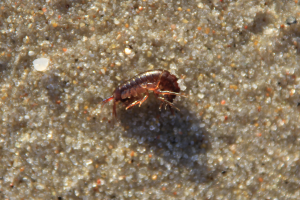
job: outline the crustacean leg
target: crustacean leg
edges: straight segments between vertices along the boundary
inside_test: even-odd
[[[153,89],[156,90],[159,88],[159,83],[160,85],[161,78],[164,72],[164,70],[163,70],[158,79],[158,81],[156,87]]]
[[[173,116],[175,115],[174,111],[173,111],[172,107],[167,104],[165,104],[165,111],[167,109],[167,105],[168,106]],[[161,109],[164,104],[164,102],[162,102],[159,107],[160,112],[161,110]]]
[[[126,111],[127,110],[132,107],[138,104],[139,104],[139,108],[143,102],[145,102],[149,95],[149,94],[146,90],[146,94],[141,100],[137,100],[132,103],[126,107]]]
[[[155,95],[157,99],[158,99],[164,103],[165,103],[174,108],[178,110],[179,111],[181,110],[174,105],[174,104],[167,100],[163,97],[160,97]],[[160,108],[161,111],[162,104],[161,104],[159,108]]]
[[[155,93],[165,95],[175,95],[180,96],[187,97],[187,95],[174,92],[168,91],[162,91],[159,89],[154,90]]]

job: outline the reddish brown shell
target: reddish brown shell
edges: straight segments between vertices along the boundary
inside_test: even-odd
[[[176,108],[172,103],[176,97],[176,95],[179,95],[180,89],[177,82],[177,77],[166,70],[159,69],[155,70],[152,70],[144,72],[126,81],[115,89],[111,97],[103,101],[104,104],[109,101],[114,100],[113,111],[113,115],[116,116],[116,103],[122,102],[126,107],[128,109],[137,104],[141,105],[148,97],[148,91],[153,91],[157,99],[158,99],[170,107],[171,111],[171,106]]]

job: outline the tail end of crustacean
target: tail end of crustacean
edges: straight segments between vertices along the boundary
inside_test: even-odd
[[[102,101],[102,102],[101,111],[103,107],[107,102],[108,102],[115,99],[114,98],[114,96],[112,96]],[[113,110],[112,115],[113,113],[113,119],[116,118],[116,102],[114,101],[113,106]]]

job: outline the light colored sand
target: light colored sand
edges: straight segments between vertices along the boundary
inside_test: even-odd
[[[247,1],[212,0],[184,1],[158,0],[122,1],[54,0],[36,1],[0,1],[0,199],[95,199],[300,199],[300,170],[299,101],[300,77],[299,64],[299,23],[287,25],[285,20],[292,16],[298,21],[300,10],[298,1],[267,0]],[[111,118],[111,104],[105,106],[100,114],[99,102],[111,95],[115,87],[124,80],[146,70],[159,68],[166,69],[180,77],[179,83],[183,92],[189,94],[189,98],[177,98],[175,104],[182,110],[173,117],[169,111],[158,112],[159,103],[152,97],[140,107],[127,111],[120,105],[117,110],[118,120],[113,128],[108,122]],[[50,59],[50,65],[45,72],[35,71],[32,61],[42,57]]]

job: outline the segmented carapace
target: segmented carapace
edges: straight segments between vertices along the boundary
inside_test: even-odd
[[[147,99],[149,95],[149,91],[153,91],[156,98],[162,102],[159,108],[161,110],[162,105],[164,104],[169,107],[172,113],[174,113],[172,107],[178,110],[180,110],[174,106],[173,101],[176,97],[176,95],[183,96],[185,95],[179,94],[180,90],[177,81],[177,77],[166,70],[156,69],[158,70],[152,70],[144,72],[130,79],[117,87],[114,91],[112,96],[104,100],[102,106],[109,101],[113,100],[113,116],[116,117],[116,107],[117,103],[123,103],[126,107],[126,111],[135,105],[139,104],[139,106]]]

